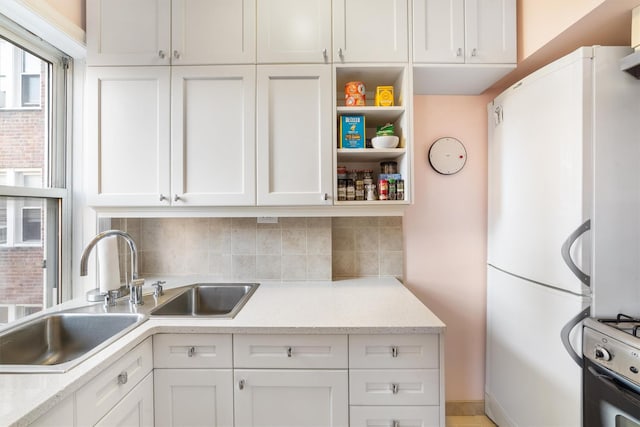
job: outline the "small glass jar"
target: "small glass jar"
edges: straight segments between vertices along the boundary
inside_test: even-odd
[[[347,200],[347,183],[345,179],[342,179],[338,180],[338,199],[339,201],[343,201]]]
[[[393,161],[386,161],[380,163],[381,169],[381,173],[386,174],[396,174],[397,172],[397,162]]]
[[[404,200],[404,180],[399,180],[397,181],[396,198],[398,200]]]
[[[355,185],[353,180],[349,179],[348,181],[347,179],[346,190],[346,200],[351,201],[355,200]]]
[[[388,198],[388,189],[389,189],[388,185],[388,181],[384,179],[382,179],[378,181],[378,196],[379,200],[387,200]]]

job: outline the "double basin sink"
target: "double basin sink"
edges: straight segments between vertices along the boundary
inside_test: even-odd
[[[118,306],[105,309],[100,303],[81,308],[44,314],[0,333],[0,372],[65,372],[104,348],[138,326],[150,316],[174,316],[216,318],[233,318],[241,309],[258,287],[255,283],[243,284],[198,284],[172,289],[166,292],[166,297],[155,298],[151,296],[145,297],[145,305],[130,308],[126,302],[118,302]]]

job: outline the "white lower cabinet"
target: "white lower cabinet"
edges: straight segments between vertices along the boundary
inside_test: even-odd
[[[277,426],[282,427],[313,427],[317,426],[336,427],[348,427],[348,370],[241,370],[234,370],[234,379],[235,427]]]
[[[154,373],[155,421],[156,426],[170,426],[174,427],[201,426],[233,427],[233,398],[232,385],[233,377],[231,369],[224,370],[210,369],[156,369]]]
[[[154,427],[154,398],[153,394],[154,388],[153,374],[150,373],[137,385],[113,408],[96,424],[96,427]]]
[[[350,411],[350,427],[435,427],[439,426],[439,408],[434,406],[351,406]]]
[[[33,427],[54,427],[65,426],[69,427],[77,425],[74,423],[75,411],[75,401],[73,395],[66,398],[44,414],[37,418],[35,422],[29,425]]]
[[[233,427],[233,405],[232,334],[179,334],[155,334],[153,338],[154,350],[154,369],[155,426],[187,427],[192,426]]]
[[[122,401],[127,403],[123,405],[133,411],[138,411],[142,409],[129,407],[129,401],[130,393],[152,370],[153,366],[152,343],[151,337],[147,339],[111,365],[76,392],[76,420],[78,426],[94,426],[107,415]],[[144,400],[137,393],[133,395],[134,405]],[[115,425],[130,425],[118,423],[114,421]],[[147,401],[150,395],[152,400],[152,394],[148,394]],[[151,426],[154,420],[151,416]],[[133,424],[137,425],[150,425],[148,424]],[[110,425],[108,422],[101,425]]]

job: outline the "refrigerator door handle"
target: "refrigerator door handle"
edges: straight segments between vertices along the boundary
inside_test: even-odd
[[[583,362],[581,356],[575,351],[571,344],[570,339],[570,335],[572,330],[582,322],[585,318],[589,317],[590,313],[590,307],[591,306],[587,307],[581,312],[570,320],[562,329],[560,333],[560,337],[563,345],[570,356],[582,369]]]
[[[586,286],[590,287],[590,276],[582,271],[573,261],[570,252],[571,248],[577,239],[583,234],[590,229],[590,219],[582,224],[568,236],[561,248],[561,255],[566,264],[576,277]]]

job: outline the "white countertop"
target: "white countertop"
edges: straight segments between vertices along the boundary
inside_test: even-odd
[[[214,318],[184,318],[152,317],[111,345],[65,373],[0,374],[0,426],[18,426],[27,425],[75,391],[122,355],[153,334],[162,332],[207,333],[301,333],[305,334],[410,333],[442,333],[446,326],[405,287],[393,278],[365,278],[349,280],[318,282],[262,282],[256,291],[234,319]],[[204,281],[183,278],[177,279],[173,278],[167,288],[195,283]],[[77,300],[55,308],[53,311],[87,304]],[[152,296],[145,296],[145,304],[154,304]]]

